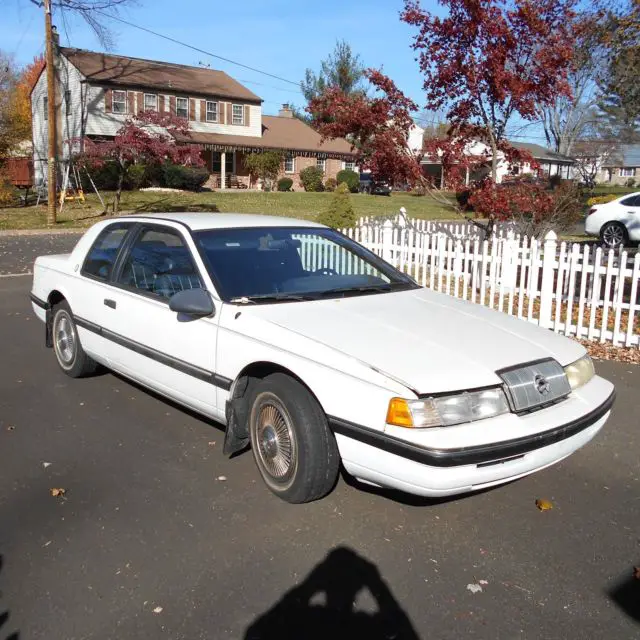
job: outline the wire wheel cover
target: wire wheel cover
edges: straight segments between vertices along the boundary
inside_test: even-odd
[[[69,365],[74,361],[76,345],[74,330],[69,316],[65,313],[61,312],[56,319],[54,334],[55,338],[56,352],[61,362],[65,365]]]
[[[255,442],[260,461],[266,472],[275,480],[281,482],[287,480],[295,468],[297,451],[289,416],[285,409],[276,398],[271,398],[260,403],[255,421]]]

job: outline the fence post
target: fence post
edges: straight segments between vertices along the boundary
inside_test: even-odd
[[[393,243],[393,224],[391,220],[387,220],[383,225],[382,238],[382,259],[390,263],[393,263],[393,251],[392,247]]]
[[[557,241],[557,236],[554,231],[550,231],[545,235],[544,244],[544,251],[542,265],[542,279],[540,291],[540,309],[539,326],[546,328],[552,328],[552,304],[554,296],[554,279]]]

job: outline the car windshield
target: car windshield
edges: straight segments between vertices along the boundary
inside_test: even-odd
[[[401,273],[355,242],[331,229],[303,227],[299,228],[261,227],[253,228],[208,230],[193,233],[205,262],[223,300],[239,304],[254,303],[269,303],[374,294],[419,287],[411,278]]]

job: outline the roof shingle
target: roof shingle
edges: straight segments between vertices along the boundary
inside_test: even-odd
[[[262,102],[261,98],[222,71],[102,53],[70,48],[60,48],[61,53],[90,81],[99,84],[111,84],[126,87],[146,88],[174,93],[181,92],[204,96],[234,98],[254,102]]]
[[[299,119],[290,117],[272,116],[262,115],[262,137],[243,136],[211,133],[190,132],[187,136],[177,136],[178,141],[191,143],[249,150],[253,148],[260,149],[277,149],[351,157],[355,156],[350,144],[347,140],[339,138],[322,142],[320,134]]]

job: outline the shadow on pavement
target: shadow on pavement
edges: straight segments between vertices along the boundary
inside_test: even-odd
[[[268,611],[255,620],[246,631],[244,640],[290,640],[303,638],[307,640],[334,640],[364,638],[371,640],[395,639],[400,640],[419,640],[418,636],[407,616],[380,575],[376,566],[346,547],[338,547],[330,551],[324,560],[313,569],[303,582],[289,591]],[[355,607],[358,594],[365,589],[375,604],[375,611],[367,611]]]
[[[2,611],[2,607],[0,604],[0,639],[5,640],[19,640],[19,632],[14,632],[7,636],[3,635],[6,631],[5,626],[9,621],[10,616],[9,611]],[[1,574],[3,563],[3,557],[4,556],[0,555],[0,572]],[[2,592],[0,590],[0,597],[2,596]]]
[[[613,588],[608,591],[608,595],[617,605],[621,609],[632,619],[640,623],[640,579],[634,576],[634,572],[630,572],[619,580]]]

